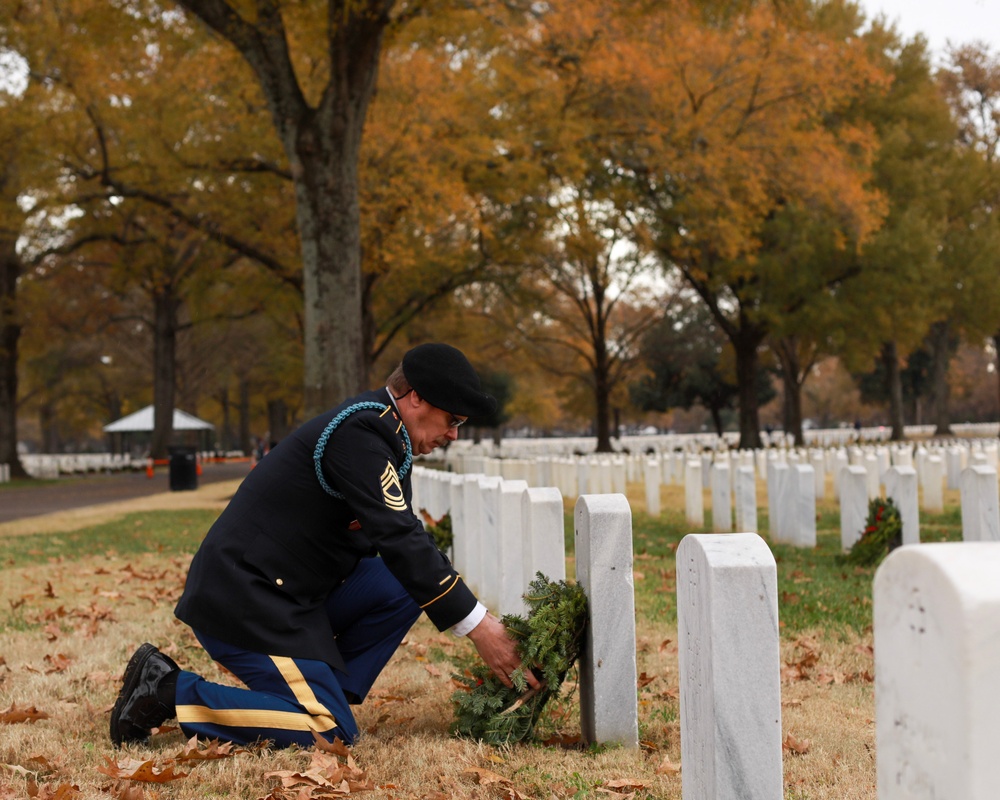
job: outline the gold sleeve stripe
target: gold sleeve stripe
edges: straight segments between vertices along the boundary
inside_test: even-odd
[[[337,726],[331,717],[320,718],[301,713],[261,709],[213,709],[198,705],[178,705],[175,710],[178,721],[182,723],[208,723],[237,728],[256,728],[326,732]]]
[[[387,405],[386,407],[380,415],[380,418],[390,411],[391,407],[391,405]]]
[[[450,586],[443,592],[439,595],[428,602],[419,606],[422,609],[436,602],[449,593],[457,584],[460,578],[458,575],[456,575]]]
[[[316,718],[324,725],[327,719],[331,723],[328,729],[336,726],[336,722],[331,712],[317,700],[313,691],[292,658],[279,656],[270,656],[271,660],[284,678],[296,699],[309,715]]]

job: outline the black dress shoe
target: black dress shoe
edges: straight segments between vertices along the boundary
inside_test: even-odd
[[[173,688],[179,668],[175,662],[151,644],[145,643],[138,648],[129,661],[123,677],[123,684],[111,713],[110,726],[110,738],[117,747],[128,742],[147,742],[152,728],[158,727],[166,720],[175,716],[173,697]]]

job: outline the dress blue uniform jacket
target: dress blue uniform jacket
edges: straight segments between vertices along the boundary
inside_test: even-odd
[[[280,442],[251,471],[203,541],[191,564],[184,591],[175,610],[176,616],[196,630],[238,647],[271,655],[320,660],[345,671],[323,601],[354,570],[361,558],[379,555],[394,576],[441,631],[466,618],[478,601],[411,510],[410,454],[406,432],[386,389],[362,394],[309,421]],[[374,404],[343,417],[317,454],[317,445],[339,412],[359,403]]]

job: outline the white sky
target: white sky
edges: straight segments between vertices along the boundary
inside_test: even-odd
[[[1000,50],[1000,0],[858,0],[870,19],[882,13],[895,24],[905,38],[910,39],[918,33],[924,34],[935,56],[940,57],[947,43],[962,44],[975,40],[985,41],[996,55]]]

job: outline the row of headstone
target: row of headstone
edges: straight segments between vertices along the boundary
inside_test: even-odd
[[[1000,669],[1000,580],[1000,543],[913,545],[893,551],[878,571],[875,582],[876,715],[879,797],[883,800],[919,797],[958,797],[981,800],[996,796],[993,745],[1000,731],[1000,700],[992,679]],[[776,566],[768,545],[755,533],[713,534],[686,535],[676,553],[683,796],[687,799],[783,797],[779,635]],[[638,747],[631,511],[623,495],[579,497],[573,516],[578,580],[590,599],[590,630],[580,666],[581,727],[586,741]],[[858,469],[853,473],[861,496],[867,482]],[[969,474],[980,479],[988,470],[973,468]]]
[[[596,438],[592,436],[572,437],[527,437],[507,436],[499,441],[462,439],[455,442],[446,450],[436,450],[427,460],[444,460],[452,470],[472,471],[461,466],[460,462],[465,456],[510,459],[532,459],[542,456],[569,456],[595,452]],[[724,432],[721,436],[711,433],[647,433],[614,437],[612,446],[621,453],[663,454],[678,451],[690,453],[705,451],[731,451],[737,449],[740,437],[737,432]],[[891,430],[879,427],[860,430],[848,429],[805,430],[804,435],[805,447],[824,449],[879,445],[896,447],[890,440]],[[953,435],[964,438],[956,440],[960,445],[974,439],[995,440],[1000,434],[1000,423],[952,424]],[[781,431],[769,433],[760,432],[762,448],[792,450],[795,446],[794,437]],[[908,441],[929,440],[934,434],[934,426],[905,426],[904,435]]]
[[[540,571],[553,581],[565,580],[565,532],[563,498],[555,487],[529,487],[524,480],[510,480],[482,474],[458,474],[418,466],[413,468],[413,508],[437,522],[450,513],[453,540],[452,560],[468,584],[488,607],[502,614],[526,612],[522,596],[528,584]]]
[[[128,454],[96,453],[85,454],[24,454],[20,456],[21,463],[27,473],[35,478],[57,478],[61,475],[70,475],[103,472],[114,472],[132,469],[145,463],[133,461]]]
[[[950,798],[993,800],[997,795],[996,742],[1000,735],[1000,698],[995,685],[1000,668],[1000,542],[915,544],[894,550],[875,573],[874,612],[877,790],[879,800]],[[677,549],[677,598],[680,687],[682,792],[685,800],[783,798],[779,631],[775,560],[766,544],[756,534],[688,534]]]

